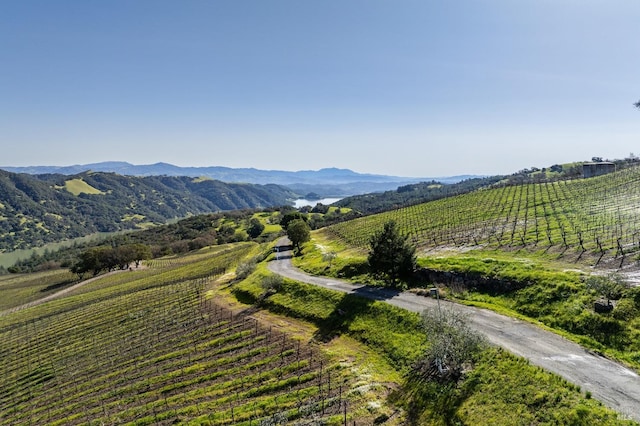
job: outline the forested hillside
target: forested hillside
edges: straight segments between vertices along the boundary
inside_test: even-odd
[[[185,217],[194,214],[250,208],[261,208],[286,204],[297,196],[289,190],[277,185],[231,184],[213,180],[162,176],[139,177],[123,176],[111,173],[84,173],[72,176],[52,174],[35,176],[0,171],[0,251],[28,248],[98,232],[106,232],[142,228],[151,224],[164,223],[169,219]]]
[[[335,206],[350,208],[364,215],[378,213],[407,206],[470,192],[480,188],[487,187],[506,178],[503,176],[494,176],[490,177],[482,177],[472,178],[456,183],[446,184],[438,181],[434,181],[403,185],[394,190],[387,191],[380,193],[373,193],[348,197],[334,203]]]

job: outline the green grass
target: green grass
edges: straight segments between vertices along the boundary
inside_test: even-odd
[[[339,241],[331,239],[331,235],[321,230],[312,232],[312,240],[303,245],[302,256],[292,258],[294,265],[313,275],[321,275],[350,280],[353,282],[376,285],[381,283],[377,281],[369,273],[366,263],[366,256],[360,250],[351,250]],[[331,252],[336,255],[329,261],[325,254]]]
[[[546,372],[538,367],[532,366],[525,360],[510,354],[500,349],[492,348],[486,351],[473,370],[468,373],[463,381],[453,386],[437,386],[417,380],[409,380],[398,399],[405,402],[408,406],[416,407],[416,413],[411,419],[415,424],[522,425],[534,424],[539,425],[607,425],[634,424],[634,422],[622,420],[616,414],[602,406],[579,389],[558,376]]]
[[[263,300],[262,280],[270,274],[261,266],[249,279],[234,285],[233,292],[243,303],[254,303],[261,300],[260,306],[272,312],[310,321],[318,327],[317,338],[324,341],[341,336],[355,338],[383,357],[406,377],[397,391],[390,396],[389,402],[403,406],[408,414],[407,422],[411,424],[493,424],[506,425],[529,424],[634,424],[618,418],[616,414],[584,394],[575,386],[555,375],[530,365],[527,361],[497,349],[487,349],[474,369],[466,374],[461,382],[453,386],[437,386],[432,383],[412,379],[411,365],[428,344],[428,337],[422,332],[418,315],[384,304],[296,282],[285,280],[277,293]]]
[[[138,214],[127,214],[129,215],[125,215],[122,219],[124,221],[141,221],[145,219],[145,216]]]
[[[531,258],[521,258],[510,256],[501,256],[496,252],[497,256],[485,256],[480,253],[447,257],[421,257],[417,263],[423,268],[444,271],[449,271],[467,275],[471,281],[473,277],[490,279],[519,285],[538,284],[542,286],[550,286],[562,283],[569,287],[573,291],[582,286],[581,280],[585,274],[575,270],[560,270],[552,265],[547,266],[546,262],[541,262]]]
[[[281,226],[277,223],[273,223],[276,219],[277,212],[261,212],[253,214],[252,218],[257,218],[265,227],[263,231],[263,235],[270,234],[277,234],[282,231]]]
[[[329,206],[328,211],[328,213],[343,214],[344,214],[348,213],[352,211],[352,209],[347,207],[343,207]]]
[[[192,179],[192,182],[197,183],[199,183],[207,181],[214,180],[211,178],[206,176],[203,176],[199,177]]]

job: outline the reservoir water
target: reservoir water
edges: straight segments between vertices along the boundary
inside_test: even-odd
[[[323,204],[324,205],[329,205],[340,200],[342,198],[324,198],[322,199],[313,200],[303,199],[299,199],[295,200],[294,205],[294,207],[299,208],[306,206],[312,206],[312,207],[319,203]]]

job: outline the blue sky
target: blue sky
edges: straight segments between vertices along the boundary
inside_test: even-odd
[[[636,0],[410,0],[299,0],[63,1],[0,0],[0,146],[0,166],[62,165],[119,160],[143,165],[162,161],[184,166],[220,166],[291,170],[343,167],[361,172],[408,176],[509,173],[528,167],[601,157],[622,158],[633,152],[640,155],[640,111],[631,105],[640,99],[640,3]]]

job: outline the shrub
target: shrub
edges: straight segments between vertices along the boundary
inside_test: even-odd
[[[256,259],[251,259],[247,261],[240,263],[236,268],[236,278],[239,280],[243,280],[249,276],[249,275],[255,271],[256,265]]]
[[[626,284],[620,275],[616,274],[611,274],[607,276],[595,275],[588,277],[585,283],[587,288],[606,298],[608,303],[611,300],[616,300],[620,298],[626,286]]]
[[[625,321],[634,318],[638,313],[637,308],[633,300],[627,299],[626,298],[619,301],[616,305],[613,311],[613,315],[616,319]]]
[[[640,287],[632,287],[627,290],[626,295],[628,297],[633,301],[636,308],[640,309]]]
[[[266,293],[269,294],[275,293],[279,291],[284,281],[282,277],[278,275],[270,275],[263,278],[261,284]]]
[[[473,363],[479,354],[485,346],[485,340],[479,333],[469,327],[467,317],[460,313],[449,309],[428,309],[422,313],[422,325],[428,337],[430,344],[424,355],[414,366],[414,371],[420,376],[425,379],[444,383],[449,382],[456,382],[461,376],[464,367]]]

